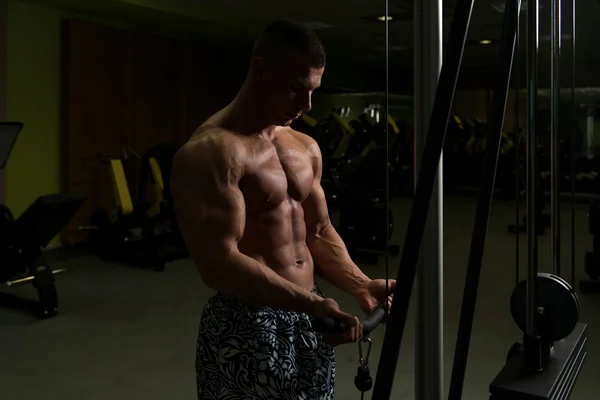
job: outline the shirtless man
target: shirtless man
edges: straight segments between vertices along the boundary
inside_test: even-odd
[[[239,400],[244,399],[333,399],[335,364],[333,346],[359,340],[362,328],[356,317],[342,311],[333,299],[324,298],[315,284],[315,274],[354,296],[363,311],[369,313],[386,300],[386,281],[381,279],[370,280],[352,261],[342,240],[330,222],[325,196],[321,185],[322,161],[319,147],[313,139],[290,128],[292,121],[311,108],[311,94],[320,86],[325,64],[325,52],[317,36],[307,28],[288,21],[280,21],[272,24],[262,33],[255,44],[247,79],[238,94],[230,104],[204,122],[174,158],[171,187],[179,226],[194,261],[205,284],[218,292],[204,306],[198,335],[196,368],[199,399]],[[341,335],[323,337],[311,328],[310,317],[333,317],[349,326],[347,332]],[[387,293],[393,293],[395,282],[391,279]]]

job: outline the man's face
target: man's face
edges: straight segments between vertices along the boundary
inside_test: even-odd
[[[311,98],[314,91],[320,86],[324,68],[311,68],[305,56],[298,53],[292,53],[276,64],[265,64],[261,80],[266,110],[271,123],[280,126],[288,126],[304,112],[311,110]]]

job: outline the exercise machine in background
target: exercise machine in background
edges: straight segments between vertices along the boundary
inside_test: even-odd
[[[42,251],[67,225],[79,210],[86,198],[79,194],[51,194],[38,197],[16,220],[9,208],[4,205],[0,206],[0,281],[5,289],[0,294],[0,303],[31,312],[39,318],[50,318],[58,313],[58,299],[54,275],[67,271],[64,269],[51,269]],[[4,167],[18,135],[23,126],[20,122],[0,124],[0,169]],[[34,301],[27,297],[19,297],[10,289],[30,284],[37,290],[38,300]]]
[[[187,255],[186,245],[180,233],[175,215],[170,188],[171,171],[174,157],[178,149],[174,144],[164,142],[152,147],[142,154],[140,162],[140,171],[138,181],[138,194],[135,207],[141,212],[146,212],[152,219],[155,225],[161,228],[166,242],[170,243],[182,256]]]
[[[165,191],[169,188],[169,181],[165,182],[165,178],[169,179],[171,175],[171,167],[177,148],[169,143],[160,143],[146,151],[140,158],[140,170],[138,182],[138,193],[136,206],[140,211],[148,213],[152,218],[164,214],[170,214],[169,210],[171,205],[167,198]]]
[[[99,162],[108,166],[111,177],[115,206],[111,213],[101,208],[94,210],[88,226],[79,226],[80,230],[90,230],[90,242],[94,250],[105,262],[120,262],[156,271],[164,271],[166,263],[185,257],[188,253],[178,233],[173,233],[173,225],[163,217],[167,209],[164,203],[164,192],[165,184],[158,159],[151,151],[141,158],[128,148],[122,147],[122,155],[100,153],[98,157]],[[143,179],[147,180],[151,177],[155,195],[159,196],[150,202],[139,200],[134,204],[123,164],[131,161],[128,151],[148,164],[142,167]],[[145,182],[142,191],[138,196],[145,196],[147,187]],[[158,193],[162,186],[162,192]]]
[[[559,51],[562,25],[558,16],[562,13],[560,0],[552,0],[551,5],[551,119],[550,180],[551,214],[550,218],[551,264],[551,273],[538,272],[538,229],[527,229],[527,247],[528,259],[527,278],[517,283],[510,300],[510,308],[514,321],[523,333],[522,341],[514,344],[509,350],[506,364],[490,385],[491,400],[518,399],[569,399],[587,355],[587,325],[580,322],[580,303],[574,288],[575,244],[574,240],[575,228],[574,223],[575,185],[571,185],[571,208],[572,212],[571,235],[571,284],[561,277],[560,202],[562,176],[561,169],[561,138],[558,128],[560,80],[559,69]],[[527,82],[528,97],[527,108],[527,144],[537,144],[539,131],[537,126],[538,102],[539,0],[526,0]],[[541,215],[539,198],[540,188],[540,161],[538,145],[527,146],[526,191],[527,214],[526,227],[539,227]],[[520,0],[508,0],[506,11],[512,13],[508,20],[512,22],[512,42],[514,43],[519,21]],[[571,183],[576,175],[574,163],[574,146],[571,146]],[[571,92],[574,93],[575,36],[573,31],[573,76]],[[517,247],[515,280],[519,281],[519,253]],[[575,28],[575,0],[572,0],[572,21]],[[574,96],[572,100],[573,124],[575,120]]]

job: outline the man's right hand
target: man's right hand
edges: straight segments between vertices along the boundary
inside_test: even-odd
[[[357,342],[362,336],[363,327],[358,318],[342,311],[336,301],[330,298],[325,298],[318,302],[314,312],[314,317],[318,317],[331,318],[344,324],[347,328],[345,332],[341,334],[323,334],[324,341],[334,347],[342,344],[353,343]]]

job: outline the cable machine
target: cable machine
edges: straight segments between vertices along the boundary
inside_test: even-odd
[[[527,229],[528,259],[527,278],[516,285],[510,300],[510,308],[515,322],[523,332],[523,339],[510,348],[506,364],[490,386],[490,399],[568,399],[586,357],[587,325],[579,322],[580,304],[572,286],[560,276],[559,195],[560,152],[558,127],[559,57],[561,21],[561,0],[552,0],[552,136],[552,273],[538,273],[537,233],[535,229]],[[420,161],[418,177],[398,272],[396,290],[386,327],[383,345],[373,389],[372,400],[389,400],[391,392],[422,245],[426,243],[428,254],[441,254],[441,232],[432,220],[441,216],[441,186],[436,186],[441,179],[440,161],[472,12],[474,0],[457,0],[454,10],[447,49],[438,79],[435,74],[436,58],[442,53],[439,47],[416,46],[415,62],[421,62],[420,71],[432,81],[437,80],[431,113],[420,112],[418,126],[427,128],[422,152],[414,158]],[[489,112],[490,118],[487,128],[487,143],[471,244],[448,400],[460,400],[462,396],[478,288],[500,148],[503,124],[519,28],[521,0],[506,0],[503,25],[495,76],[496,83]],[[538,173],[536,120],[539,31],[539,0],[527,0],[527,90],[528,94],[527,133],[528,146],[527,151],[527,226],[536,226],[537,205],[536,177]],[[441,400],[441,345],[437,346],[441,336],[422,337],[420,343],[434,344],[430,357],[433,362],[419,364],[428,366],[416,369],[416,399]],[[359,343],[360,365],[355,383],[363,395],[373,384],[369,374],[368,359],[362,352],[362,343],[367,342],[370,350],[369,334],[384,318],[386,309],[379,308],[363,322],[365,334]],[[441,278],[429,287],[435,299],[427,306],[420,305],[418,321],[436,326],[441,315],[440,288]],[[421,6],[416,28],[440,18],[441,0],[427,0]],[[344,330],[343,325],[327,319],[313,319],[313,326],[322,333]],[[416,84],[417,109],[426,111],[427,85]],[[421,263],[421,274],[436,278],[441,275],[441,264],[436,271],[431,263]],[[424,44],[436,44],[435,40],[423,40],[424,34],[418,31],[415,36]],[[434,35],[440,27],[439,20],[430,28]],[[423,57],[424,49],[429,49],[430,57]],[[417,358],[423,357],[422,347],[417,353]],[[429,390],[419,383],[430,384]]]

